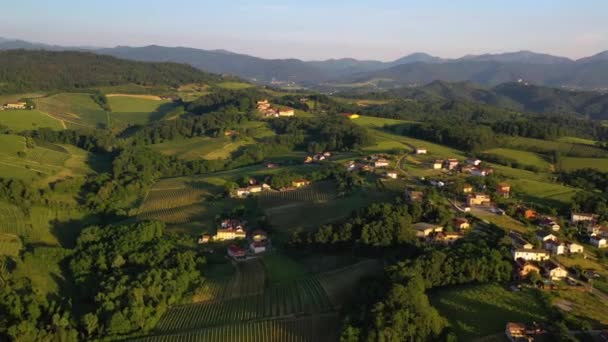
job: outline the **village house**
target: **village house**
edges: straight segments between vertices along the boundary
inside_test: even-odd
[[[508,322],[505,329],[505,334],[509,341],[516,342],[531,341],[531,338],[528,337],[526,333],[526,327],[523,323]]]
[[[218,228],[216,234],[213,238],[213,240],[222,241],[229,240],[242,239],[246,239],[245,223],[238,220],[232,219],[228,219],[221,222],[221,228]]]
[[[466,230],[470,228],[470,224],[468,220],[465,218],[454,218],[452,222],[453,222],[454,227],[460,230]]]
[[[497,186],[496,191],[497,195],[504,198],[509,198],[510,194],[510,185],[506,183],[499,183]]]
[[[257,101],[257,108],[259,111],[263,111],[268,109],[272,106],[271,105],[267,99],[265,99],[263,100]]]
[[[512,241],[512,243],[516,248],[523,249],[533,249],[534,245],[529,242],[522,237],[519,233],[515,232],[510,232],[509,235]]]
[[[208,234],[204,234],[200,236],[198,240],[198,243],[201,244],[209,243],[211,241],[212,237],[212,236]]]
[[[27,109],[27,103],[25,102],[8,102],[10,103],[6,103],[3,105],[3,109],[7,110],[16,109]]]
[[[539,226],[543,228],[549,229],[555,231],[559,231],[561,227],[560,226],[553,218],[547,216],[547,217],[542,218],[539,223]]]
[[[246,250],[239,246],[235,245],[229,245],[227,249],[227,254],[231,257],[235,259],[240,259],[245,257],[246,255]]]
[[[590,213],[578,213],[572,212],[571,215],[571,222],[572,224],[576,224],[580,222],[588,222],[592,223],[596,222],[599,217],[598,215]]]
[[[443,231],[443,227],[435,224],[427,223],[423,222],[420,222],[413,224],[412,227],[416,232],[416,237],[423,238],[427,237],[433,233],[439,233]]]
[[[582,245],[572,242],[566,242],[566,251],[570,254],[584,253],[584,248]]]
[[[423,154],[427,154],[427,149],[425,148],[419,147],[415,149],[415,153],[419,155]]]
[[[529,275],[530,273],[535,272],[540,275],[540,268],[536,265],[527,261],[520,259],[516,261],[516,269],[517,275],[519,279],[526,279]]]
[[[293,108],[286,108],[284,109],[279,109],[278,111],[278,115],[284,117],[290,117],[295,115],[295,112]]]
[[[387,171],[385,174],[386,177],[392,179],[397,179],[398,177],[398,173],[395,171]]]
[[[544,243],[544,242],[549,241],[557,241],[557,236],[556,236],[549,231],[544,230],[540,230],[536,232],[536,235],[537,239]]]
[[[561,280],[567,277],[568,273],[566,269],[560,265],[553,261],[549,261],[544,264],[543,265],[543,274],[548,278],[552,280]]]
[[[460,239],[464,237],[464,234],[463,234],[459,232],[441,232],[433,234],[432,235],[431,241],[434,243],[440,244],[449,245]]]
[[[472,194],[467,196],[467,205],[471,207],[481,205],[489,205],[491,202],[490,196],[486,194],[482,193],[475,193],[477,194]]]
[[[536,249],[528,249],[518,248],[513,251],[513,256],[514,260],[522,259],[526,261],[541,261],[548,260],[550,256],[548,252],[544,250]]]
[[[473,191],[473,186],[468,184],[465,184],[463,187],[462,192],[466,194],[472,193]]]
[[[445,161],[444,166],[447,170],[453,170],[457,168],[459,163],[457,159],[447,159],[449,160]]]
[[[246,197],[254,193],[258,193],[263,191],[268,190],[271,188],[268,184],[262,183],[264,184],[259,184],[247,186],[247,187],[238,188],[233,192],[235,193],[237,197]]]
[[[566,250],[566,246],[564,243],[557,241],[551,240],[547,241],[543,243],[543,248],[553,254],[557,255],[561,255],[565,254]]]
[[[608,243],[607,239],[602,237],[596,236],[590,238],[590,244],[598,248],[604,248],[608,247]]]
[[[372,162],[374,167],[379,168],[383,167],[387,167],[389,166],[389,162],[387,159],[383,158],[380,158]]]
[[[537,213],[535,210],[527,208],[521,208],[520,211],[523,217],[528,220],[535,219],[537,215]]]
[[[311,182],[305,179],[298,179],[300,180],[296,180],[292,181],[292,187],[297,188],[299,188],[310,185],[311,183]]]
[[[254,254],[257,254],[261,253],[266,252],[268,247],[269,241],[267,233],[264,231],[259,229],[252,232],[251,237],[251,242],[249,246],[250,251]]]
[[[432,168],[436,170],[439,169],[441,169],[443,166],[444,161],[442,160],[435,160],[432,165]]]

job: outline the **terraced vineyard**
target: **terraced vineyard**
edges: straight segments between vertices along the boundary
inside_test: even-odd
[[[265,318],[290,316],[298,314],[314,314],[328,312],[333,309],[331,303],[319,281],[312,277],[265,289],[263,294],[242,297],[223,301],[184,305],[171,308],[161,319],[157,327],[157,332],[171,332],[202,328],[237,322],[256,320]]]
[[[205,196],[209,194],[208,192],[200,189],[188,188],[178,188],[174,189],[152,189],[149,193],[139,210],[140,214],[144,214],[148,212],[153,212],[164,209],[171,208],[176,208],[190,205],[203,200]]]
[[[269,191],[263,192],[260,196],[260,204],[264,207],[272,207],[288,205],[291,202],[325,202],[336,197],[336,188],[334,182],[319,182],[303,188],[289,191]]]
[[[29,234],[31,230],[26,217],[21,209],[8,203],[4,202],[0,202],[0,233],[3,233],[15,235],[25,235]]]
[[[312,341],[316,342],[333,341],[338,340],[338,334],[339,320],[336,314],[325,314],[296,319],[276,320],[266,320],[246,323],[227,325],[193,331],[189,333],[168,335],[151,336],[137,340],[143,342],[167,342],[200,341],[218,342],[231,341],[264,342],[303,342]]]

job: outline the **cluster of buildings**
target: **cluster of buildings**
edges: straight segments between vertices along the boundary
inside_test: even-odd
[[[248,249],[236,244],[231,244],[227,249],[227,255],[235,259],[241,259],[251,255],[255,255],[261,253],[266,252],[270,245],[270,240],[266,232],[262,230],[255,230],[248,235],[245,226],[246,226],[246,222],[236,219],[226,219],[221,222],[220,226],[217,230],[215,235],[211,235],[205,234],[200,237],[198,242],[201,244],[208,243],[212,241],[216,241],[220,242],[225,241],[244,240],[248,240]]]
[[[4,110],[26,109],[28,109],[28,106],[26,102],[11,102],[3,104],[1,108]]]
[[[608,248],[608,226],[604,224],[598,223],[599,216],[595,214],[587,213],[574,213],[574,211],[571,215],[571,224],[578,226],[583,226],[587,232],[589,236],[589,243],[594,246],[598,248]]]
[[[205,234],[200,237],[198,242],[201,244],[207,243],[213,241],[225,241],[241,239],[245,239],[247,235],[246,228],[245,229],[246,222],[240,220],[234,219],[226,219],[221,222],[220,226],[217,230],[215,235],[211,235]]]
[[[304,163],[308,164],[313,163],[317,163],[325,160],[331,157],[332,156],[331,152],[323,152],[321,153],[317,153],[311,156],[310,155],[305,158]]]
[[[386,168],[390,166],[390,160],[386,156],[378,155],[372,155],[360,160],[354,161],[350,161],[346,163],[346,171],[360,171],[369,172],[373,170],[371,169],[378,168]]]
[[[266,232],[262,230],[253,231],[248,240],[248,244],[247,248],[236,244],[232,244],[227,247],[227,255],[235,260],[245,259],[249,256],[253,256],[265,252],[269,249],[270,245],[270,240]]]
[[[272,107],[271,103],[266,99],[257,102],[257,110],[266,117],[291,117],[295,115],[295,112],[293,108],[278,108]]]
[[[470,228],[470,222],[465,218],[454,218],[452,221],[452,225],[455,229],[452,231],[445,230],[443,226],[436,224],[423,222],[419,222],[412,225],[412,228],[415,230],[417,238],[424,240],[430,243],[445,245],[449,245],[462,238],[465,236],[464,232]]]
[[[486,168],[481,165],[482,161],[478,159],[467,159],[462,166],[457,159],[450,158],[452,159],[443,160],[439,159],[434,161],[432,164],[432,168],[436,170],[444,169],[449,171],[453,171],[455,170],[475,176],[485,177],[493,173],[495,171],[490,168]],[[426,149],[420,149],[420,152],[417,148],[416,153],[419,154],[426,154]]]
[[[507,322],[505,330],[505,334],[508,340],[512,342],[529,342],[534,341],[534,338],[546,333],[546,330],[535,324],[531,326],[527,326],[526,324],[515,322]]]

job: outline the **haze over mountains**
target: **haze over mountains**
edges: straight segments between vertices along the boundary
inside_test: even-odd
[[[514,82],[522,79],[527,82],[540,85],[578,89],[608,89],[608,50],[595,55],[577,60],[556,56],[528,51],[495,54],[469,55],[455,59],[446,59],[422,53],[415,53],[393,61],[358,60],[349,58],[318,61],[304,61],[297,59],[267,59],[221,50],[207,50],[183,47],[166,47],[153,45],[141,47],[131,47],[121,46],[110,48],[66,47],[28,42],[19,40],[0,39],[0,50],[16,49],[73,50],[89,50],[93,52],[132,60],[156,62],[173,62],[189,64],[201,70],[222,74],[230,74],[259,83],[284,82],[307,86],[321,86],[334,89],[357,86],[373,88],[396,88],[402,86],[421,85],[437,80],[453,82],[470,81],[483,86],[493,86],[503,83]]]

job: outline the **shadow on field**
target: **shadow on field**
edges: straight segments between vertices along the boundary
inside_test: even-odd
[[[73,248],[80,233],[83,229],[89,226],[94,225],[99,223],[99,217],[92,215],[88,215],[81,219],[72,220],[64,221],[60,221],[56,219],[50,222],[51,227],[50,231],[57,239],[60,243],[62,247],[67,248]]]

